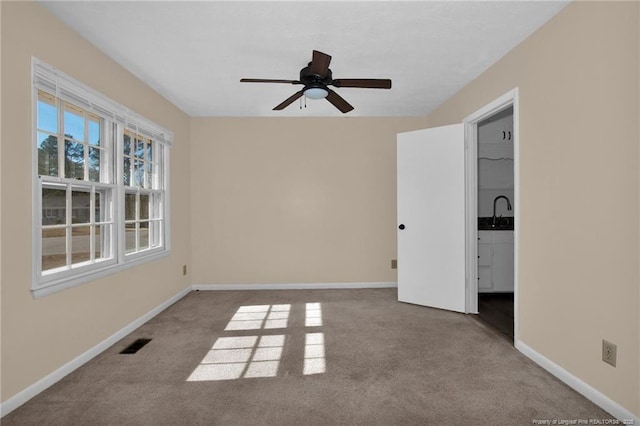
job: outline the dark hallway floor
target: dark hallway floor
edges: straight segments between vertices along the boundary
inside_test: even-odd
[[[511,342],[513,342],[514,334],[514,293],[478,293],[478,309],[479,313],[477,318],[495,329],[505,336]]]

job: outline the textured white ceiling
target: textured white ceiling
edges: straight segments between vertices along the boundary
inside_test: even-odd
[[[310,61],[313,48],[333,56],[331,67],[334,78],[390,78],[394,82],[391,90],[344,88],[335,90],[356,108],[346,116],[425,116],[489,67],[563,8],[568,2],[411,1],[303,2],[240,1],[232,2],[133,1],[129,2],[90,1],[86,2],[40,2],[56,16],[113,59],[149,85],[190,116],[339,116],[343,115],[325,100],[307,100],[307,108],[300,110],[298,101],[282,111],[272,111],[273,107],[300,89],[300,85],[240,83],[240,78],[298,79],[301,68]]]

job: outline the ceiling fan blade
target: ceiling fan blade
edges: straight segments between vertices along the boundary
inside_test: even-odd
[[[300,91],[288,98],[280,104],[273,108],[273,110],[282,110],[299,98],[303,95],[303,91]]]
[[[346,113],[354,109],[354,107],[348,103],[348,102],[335,92],[332,90],[327,88],[328,94],[326,99],[331,103],[343,113]]]
[[[334,79],[332,83],[335,87],[342,87],[365,88],[390,89],[392,85],[391,79]]]
[[[292,80],[270,79],[260,79],[244,78],[240,80],[240,82],[261,83],[278,83],[297,84],[301,84],[301,82],[296,80]]]
[[[314,50],[312,58],[311,71],[314,74],[319,75],[323,80],[327,75],[331,59],[331,56],[321,52]]]

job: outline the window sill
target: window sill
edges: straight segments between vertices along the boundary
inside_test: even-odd
[[[143,256],[138,256],[134,259],[127,260],[125,263],[117,264],[112,264],[99,269],[96,269],[75,275],[71,277],[66,277],[44,283],[35,282],[31,290],[34,299],[50,295],[66,289],[74,287],[112,275],[130,268],[167,257],[170,253],[170,249],[165,249],[161,251],[156,251]]]

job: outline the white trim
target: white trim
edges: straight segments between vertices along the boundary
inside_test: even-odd
[[[477,228],[478,222],[477,217],[478,195],[478,153],[477,124],[479,120],[475,119],[471,122],[463,121],[464,125],[465,151],[465,224],[466,228],[465,235],[465,272],[466,286],[465,290],[466,298],[466,304],[465,313],[478,314],[478,234]]]
[[[83,273],[70,277],[65,277],[43,284],[36,288],[31,289],[32,295],[34,299],[56,293],[65,289],[74,287],[94,281],[133,267],[141,265],[150,262],[162,259],[170,254],[170,250],[150,250],[146,256],[141,256],[123,263],[111,263],[101,269],[91,269]]]
[[[134,331],[139,327],[150,320],[164,310],[191,292],[191,288],[187,287],[175,295],[132,322],[109,337],[41,379],[26,388],[17,394],[0,404],[0,417],[6,415],[51,386],[89,361]]]
[[[31,88],[31,130],[31,179],[32,183],[31,187],[32,209],[31,240],[32,240],[31,267],[32,274],[31,287],[40,280],[41,270],[42,237],[41,232],[42,193],[41,180],[37,178],[38,174],[38,159],[37,136],[37,96],[38,90],[32,83]],[[34,73],[35,63],[32,59],[31,66],[31,77]]]
[[[97,91],[74,78],[37,58],[32,57],[32,85],[59,98],[81,107],[94,113],[107,120],[119,123],[159,142],[169,145],[173,144],[173,133],[168,130]]]
[[[171,171],[170,164],[170,157],[169,146],[162,147],[163,157],[163,163],[161,169],[163,174],[164,184],[163,189],[164,193],[161,199],[162,200],[163,216],[162,216],[164,231],[162,245],[167,251],[171,251],[172,240],[171,231],[172,233],[171,220],[171,206],[170,202],[171,198],[170,193],[170,175]]]
[[[627,424],[640,424],[640,416],[636,415],[611,399],[604,394],[536,351],[521,341],[515,340],[515,347],[523,354],[557,378],[618,419],[628,421],[633,420],[635,423],[624,423]]]
[[[112,138],[116,148],[115,153],[115,171],[116,175],[112,182],[116,185],[115,194],[113,200],[114,210],[114,221],[116,217],[120,221],[124,222],[125,214],[124,200],[125,194],[124,180],[123,143],[124,134],[122,125],[117,123],[112,123],[110,127],[112,134],[115,128],[115,138]],[[116,238],[112,246],[116,252],[111,254],[117,259],[117,264],[125,264],[125,247],[126,243],[125,226],[117,225],[113,234]]]
[[[513,201],[515,226],[514,231],[514,342],[518,341],[519,331],[519,278],[520,193],[520,181],[519,177],[520,171],[519,128],[519,89],[516,87],[463,119],[465,130],[465,159],[467,168],[466,191],[467,256],[466,260],[467,280],[467,304],[466,309],[467,313],[477,313],[477,295],[478,291],[477,282],[477,148],[477,123],[511,106],[513,107],[514,180],[514,197]]]
[[[301,290],[324,289],[356,289],[379,288],[397,288],[397,282],[356,282],[354,283],[267,283],[261,284],[257,283],[245,284],[195,284],[191,286],[194,291],[201,290],[205,291],[228,290]]]

